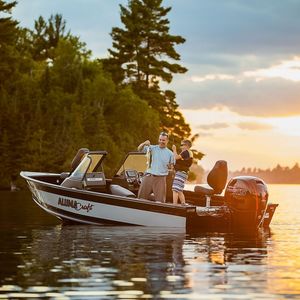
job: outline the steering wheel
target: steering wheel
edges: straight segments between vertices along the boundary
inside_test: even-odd
[[[136,180],[139,185],[140,185],[142,181],[142,176],[143,178],[144,174],[143,172],[137,172],[137,176]]]

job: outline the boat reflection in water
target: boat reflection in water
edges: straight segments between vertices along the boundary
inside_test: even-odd
[[[108,227],[76,225],[70,226],[59,225],[43,230],[33,230],[31,239],[25,240],[19,254],[21,263],[17,266],[16,278],[10,278],[14,282],[18,282],[18,287],[13,293],[16,298],[20,296],[53,297],[85,298],[90,297],[105,299],[112,297],[126,297],[131,299],[145,297],[166,298],[180,294],[185,297],[209,294],[224,294],[228,295],[233,291],[241,294],[250,289],[253,296],[253,284],[255,291],[261,292],[266,282],[264,270],[267,254],[266,241],[269,236],[267,232],[261,232],[251,236],[239,236],[232,234],[188,235],[170,230],[144,227]],[[6,296],[12,293],[4,288],[1,293],[6,292]],[[10,284],[2,277],[3,286]]]
[[[244,294],[251,293],[253,298],[248,299],[255,298],[254,290],[258,293],[264,291],[268,279],[267,272],[267,241],[270,241],[271,237],[269,229],[250,235],[233,234],[191,237],[193,241],[190,249],[191,253],[199,253],[196,258],[185,259],[190,262],[192,268],[189,278],[193,287],[193,292],[197,294],[227,294],[234,293],[234,299],[239,294]]]

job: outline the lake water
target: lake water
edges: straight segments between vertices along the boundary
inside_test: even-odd
[[[106,227],[82,225],[62,226],[57,219],[43,212],[31,199],[28,192],[0,192],[0,299],[40,298],[47,299],[266,299],[300,299],[300,185],[270,185],[269,189],[271,202],[280,204],[274,216],[270,230],[253,236],[247,236],[214,233],[195,236],[164,230],[156,230],[152,228],[132,227]]]

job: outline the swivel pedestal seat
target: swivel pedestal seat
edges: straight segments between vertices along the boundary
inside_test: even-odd
[[[211,202],[211,198],[212,196],[221,194],[226,185],[228,173],[227,162],[223,160],[218,160],[215,164],[214,166],[207,176],[207,185],[196,185],[194,189],[194,192],[202,196],[202,197],[205,196],[206,200],[206,207],[210,207]]]

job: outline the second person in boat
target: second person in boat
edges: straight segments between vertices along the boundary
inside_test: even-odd
[[[184,193],[183,192],[184,186],[188,177],[188,175],[189,169],[193,162],[193,153],[190,149],[192,145],[191,141],[189,140],[183,140],[180,146],[181,150],[179,154],[178,155],[176,147],[174,144],[172,147],[173,152],[176,160],[175,167],[175,175],[172,186],[173,196],[173,204],[177,204],[178,202],[178,197],[181,202],[182,205],[186,205]]]

